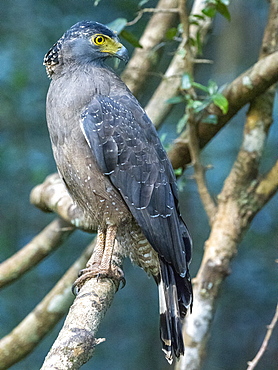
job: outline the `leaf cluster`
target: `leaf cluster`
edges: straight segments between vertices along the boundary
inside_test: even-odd
[[[228,101],[224,95],[220,91],[215,81],[209,80],[207,87],[201,84],[193,81],[191,74],[186,73],[182,76],[181,89],[181,95],[172,98],[168,100],[168,104],[175,104],[182,103],[186,104],[186,111],[179,121],[177,125],[177,132],[179,133],[183,130],[187,123],[190,114],[197,114],[204,110],[212,103],[216,105],[225,115],[228,111]],[[205,96],[198,99],[191,93],[188,92],[191,88],[200,90],[206,94]],[[217,124],[217,117],[214,115],[209,115],[206,119],[206,123],[211,124]]]
[[[228,20],[230,21],[231,18],[230,13],[228,8],[230,1],[231,0],[206,0],[206,4],[203,10],[202,11],[203,14],[211,18],[215,17],[216,14],[219,13],[223,16]]]

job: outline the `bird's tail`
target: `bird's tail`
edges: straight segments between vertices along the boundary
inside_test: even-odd
[[[168,362],[171,364],[173,360],[173,354],[177,357],[184,354],[184,346],[182,334],[182,324],[181,320],[186,314],[187,310],[192,304],[192,289],[189,274],[183,278],[175,272],[172,265],[160,259],[161,273],[158,283],[159,295],[160,319],[160,335],[162,343],[162,349]]]

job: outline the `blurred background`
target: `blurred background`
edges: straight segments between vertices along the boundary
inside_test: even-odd
[[[47,175],[56,171],[45,121],[45,98],[49,83],[42,63],[44,55],[63,33],[76,22],[87,19],[108,23],[119,17],[131,20],[137,15],[138,0],[102,0],[96,8],[93,0],[14,0],[1,2],[0,23],[0,262],[12,255],[27,243],[53,219],[56,215],[45,214],[29,204],[29,195],[32,188],[43,181]],[[277,299],[277,269],[276,264],[278,240],[277,213],[278,199],[277,194],[255,218],[240,246],[238,254],[231,265],[231,274],[223,285],[211,334],[204,370],[233,370],[246,368],[246,363],[255,356],[274,313]],[[161,351],[158,328],[158,313],[157,290],[155,284],[143,271],[126,261],[124,269],[127,281],[126,287],[119,291],[99,331],[99,337],[106,337],[107,341],[97,347],[94,359],[81,369],[139,370],[170,369]],[[214,65],[197,65],[195,80],[206,85],[209,79],[215,80],[219,86],[229,82],[256,62],[268,13],[268,3],[264,0],[234,0],[230,6],[231,22],[218,15],[203,51],[203,57],[213,59]],[[64,245],[19,281],[1,291],[0,318],[0,337],[6,335],[34,308],[74,261],[92,237],[82,232],[75,232]],[[232,121],[204,150],[202,155],[203,163],[214,166],[207,174],[210,189],[215,196],[219,193],[235,159],[241,140],[246,109],[243,109]],[[181,190],[181,211],[194,239],[194,251],[191,272],[194,278],[201,261],[204,243],[209,234],[209,226],[189,169],[179,181]],[[39,369],[62,324],[62,322],[41,343],[31,355],[10,369]],[[262,171],[268,171],[277,158],[277,118],[278,110],[276,101],[274,115],[275,122],[271,128],[262,162]],[[277,331],[276,327],[267,351],[256,369],[276,370],[278,362]],[[166,146],[177,136],[175,126],[182,108],[176,106],[160,131]],[[139,38],[150,15],[145,15],[140,21],[129,29]],[[145,104],[159,79],[156,75],[150,79],[147,93],[138,97]],[[175,45],[170,43],[165,46],[164,61],[171,57],[170,49]],[[147,6],[154,7],[157,1],[148,1]],[[165,68],[165,62],[161,62],[159,68]],[[131,54],[133,48],[127,44]]]

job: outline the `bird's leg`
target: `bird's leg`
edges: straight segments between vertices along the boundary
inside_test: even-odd
[[[112,260],[117,228],[115,225],[109,225],[106,230],[99,228],[98,230],[97,241],[95,249],[91,257],[87,263],[86,268],[80,271],[78,278],[73,285],[73,289],[74,293],[78,292],[85,281],[89,279],[94,277],[101,278],[110,278],[117,282],[117,287],[119,281],[125,285],[124,273],[121,268],[117,266],[112,264]]]
[[[85,282],[87,280],[97,275],[97,273],[92,274],[94,269],[101,264],[102,257],[104,252],[105,244],[105,230],[99,227],[98,229],[97,238],[96,244],[93,252],[90,258],[87,263],[85,268],[79,271],[78,277],[73,284],[72,289],[73,293],[76,295]],[[95,266],[95,268],[92,267]]]
[[[101,277],[106,278],[104,277],[110,278],[117,282],[117,286],[120,281],[125,285],[125,281],[124,274],[121,268],[113,263],[113,254],[114,248],[116,241],[117,226],[113,225],[109,225],[106,230],[105,243],[104,251],[102,257],[101,262],[98,268],[98,272],[97,276],[101,278]]]

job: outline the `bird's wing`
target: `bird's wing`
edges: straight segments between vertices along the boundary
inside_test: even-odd
[[[168,262],[172,264],[178,273],[184,276],[187,271],[187,265],[191,258],[191,240],[186,227],[180,216],[177,204],[177,188],[172,167],[151,122],[135,98],[129,95],[113,98],[99,95],[93,98],[82,115],[81,127],[87,142],[91,149],[102,172],[109,177],[113,185],[118,189],[131,212],[154,249]]]

